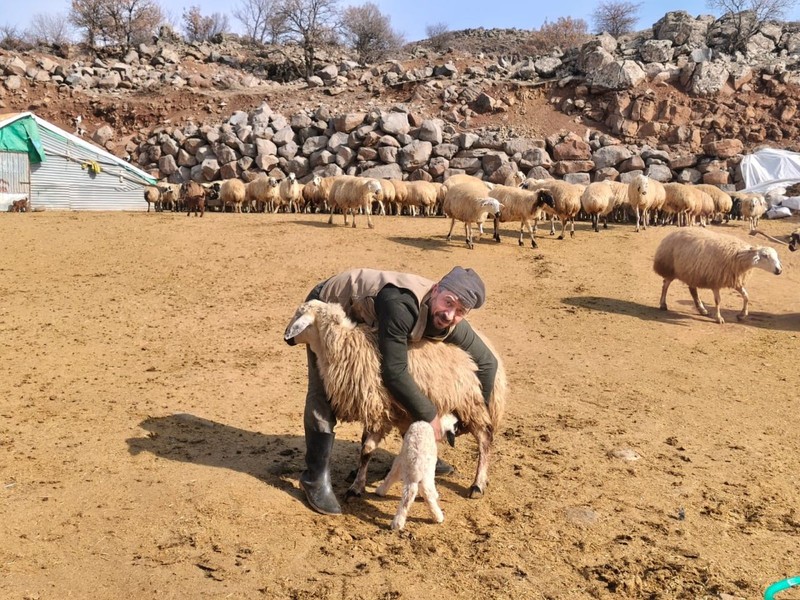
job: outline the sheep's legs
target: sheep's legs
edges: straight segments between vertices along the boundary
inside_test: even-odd
[[[717,288],[713,290],[716,312],[716,320],[718,324],[724,324],[725,322],[722,316],[721,317],[720,306],[721,300],[720,296],[720,292]],[[744,304],[743,311],[746,310],[747,301],[745,300]],[[741,314],[737,316],[740,320],[743,318]]]
[[[565,239],[565,235],[567,220],[566,218],[562,218],[561,221],[562,228],[559,236],[557,239],[561,240]]]
[[[365,432],[362,435],[362,442],[360,456],[359,467],[354,481],[346,493],[345,500],[349,501],[354,498],[361,497],[365,489],[368,465],[370,461],[372,454],[384,437],[386,432]]]
[[[400,504],[399,504],[397,512],[392,522],[391,527],[394,530],[402,530],[405,524],[408,513],[416,497],[418,490],[418,483],[406,483],[404,486]]]
[[[474,245],[472,239],[472,231],[471,224],[465,221],[465,229],[466,243],[469,249],[473,249]]]
[[[666,300],[667,292],[672,281],[673,280],[664,278],[663,280],[662,291],[660,302],[660,309],[665,311],[668,310],[667,307]]]
[[[530,220],[522,221],[520,232],[519,243],[520,247],[524,245],[524,225],[527,225],[528,229],[531,239],[531,244],[532,248],[538,248],[538,244],[535,240],[536,220],[533,221],[533,225]]]
[[[640,211],[638,207],[638,205],[635,209],[636,221],[635,232],[639,232],[640,228]]]
[[[364,206],[364,210],[366,214],[367,222],[369,229],[374,229],[374,224],[372,220],[371,208],[368,202]],[[355,228],[355,217],[354,215],[353,226]]]
[[[451,241],[452,233],[455,225],[456,219],[452,218],[454,219],[451,219],[451,224],[449,232],[446,238],[446,241]]]
[[[430,480],[424,479],[419,484],[421,494],[422,494],[435,522],[440,523],[444,522],[444,516],[438,502],[439,496],[435,486],[434,480],[431,476]]]
[[[742,296],[743,302],[742,312],[738,314],[737,317],[740,320],[747,318],[749,314],[748,309],[749,297],[745,288],[743,286],[738,288],[733,288]]]
[[[708,312],[706,308],[700,299],[698,293],[698,288],[689,286],[689,290],[695,305],[698,311],[702,315],[707,316]],[[717,317],[719,320],[719,300],[718,293],[715,293],[715,299],[717,306]]]
[[[484,431],[473,432],[478,444],[478,461],[476,471],[475,479],[468,492],[468,497],[472,499],[477,499],[482,497],[486,489],[488,482],[488,472],[492,439],[492,435],[489,431],[483,430]]]

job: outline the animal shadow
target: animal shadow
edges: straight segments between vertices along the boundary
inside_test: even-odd
[[[305,466],[305,444],[303,436],[268,434],[241,429],[189,414],[175,414],[161,417],[149,417],[139,424],[147,432],[144,436],[127,439],[129,453],[134,456],[145,452],[170,460],[208,466],[245,473],[296,498],[302,498],[302,492],[294,485]],[[350,468],[357,465],[360,448],[360,443],[336,439],[330,463],[332,481],[337,495],[342,499],[348,486],[346,478]],[[369,474],[382,474],[381,465],[391,466],[392,458],[388,452],[379,450],[375,453]]]
[[[452,245],[452,243],[448,243],[443,235],[441,238],[425,238],[396,236],[390,236],[388,239],[392,242],[415,248],[427,250],[435,250],[444,251],[449,249]]]
[[[643,320],[665,322],[684,326],[688,325],[686,321],[691,320],[691,315],[669,311],[661,311],[657,305],[650,306],[626,300],[594,296],[575,296],[561,299],[564,304],[594,311],[630,316]]]

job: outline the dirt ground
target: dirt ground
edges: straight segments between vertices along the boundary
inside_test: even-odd
[[[561,241],[542,234],[539,251],[518,247],[513,226],[506,226],[502,245],[484,239],[470,252],[460,239],[445,242],[448,223],[442,218],[377,217],[375,230],[328,225],[323,215],[184,215],[46,212],[0,216],[0,597],[19,600],[153,598],[399,599],[433,593],[448,598],[682,598],[758,598],[770,582],[800,573],[796,556],[800,537],[800,439],[797,435],[800,255],[779,248],[785,272],[779,277],[757,270],[750,283],[752,318],[738,324],[739,296],[723,292],[724,327],[696,314],[685,285],[673,285],[669,313],[657,310],[661,284],[650,265],[664,227],[636,233],[626,224],[596,234],[579,222],[575,238]],[[440,452],[458,471],[437,481],[446,522],[436,526],[418,501],[403,534],[389,530],[400,488],[383,500],[374,495],[374,486],[400,445],[395,433],[374,460],[365,498],[345,506],[342,517],[324,517],[307,509],[297,483],[303,464],[302,418],[306,353],[283,342],[282,331],[313,284],[347,267],[362,266],[411,271],[436,279],[455,265],[474,267],[488,284],[488,303],[469,318],[496,343],[512,384],[506,418],[498,435],[485,498],[465,499],[475,466],[475,441],[463,436]],[[356,463],[360,430],[355,424],[338,426],[332,473],[337,494],[344,495],[346,475]],[[785,235],[797,223],[763,222],[766,232]],[[718,228],[746,237],[743,223]]]

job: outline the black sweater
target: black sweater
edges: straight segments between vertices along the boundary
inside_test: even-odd
[[[374,304],[378,323],[378,343],[381,356],[381,372],[383,383],[395,399],[410,413],[414,420],[432,421],[438,413],[431,401],[424,395],[408,372],[408,339],[419,315],[417,301],[412,293],[388,284],[376,295]],[[478,376],[487,406],[493,389],[497,366],[497,359],[470,326],[466,320],[462,320],[443,341],[457,345],[470,354],[478,367]],[[436,331],[429,321],[424,334],[424,338],[441,339],[448,331]]]

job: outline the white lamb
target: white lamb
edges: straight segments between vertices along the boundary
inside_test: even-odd
[[[395,459],[388,474],[376,490],[377,495],[383,497],[396,482],[403,481],[403,491],[397,511],[390,528],[398,531],[404,528],[408,513],[418,493],[420,491],[435,521],[439,523],[444,522],[444,515],[438,503],[438,493],[435,486],[435,470],[437,459],[437,447],[434,430],[430,423],[418,421],[411,425],[404,436],[400,452]],[[441,434],[454,447],[457,419],[453,414],[447,414],[440,417]]]
[[[735,237],[717,233],[704,229],[688,228],[674,231],[666,236],[659,244],[654,259],[653,269],[663,280],[660,308],[667,311],[666,296],[671,282],[677,279],[687,284],[696,307],[700,314],[707,316],[708,312],[698,296],[698,288],[712,289],[716,308],[716,322],[724,324],[720,311],[720,288],[731,288],[737,291],[743,299],[743,307],[737,318],[741,320],[748,316],[748,306],[749,298],[744,286],[753,268],[759,268],[778,275],[783,271],[776,249],[764,246],[753,246]]]
[[[646,230],[651,212],[662,209],[667,210],[666,205],[666,199],[667,199],[665,186],[658,181],[642,174],[638,174],[628,183],[628,202],[631,208],[635,212],[636,218],[635,232],[640,231],[640,224]]]

